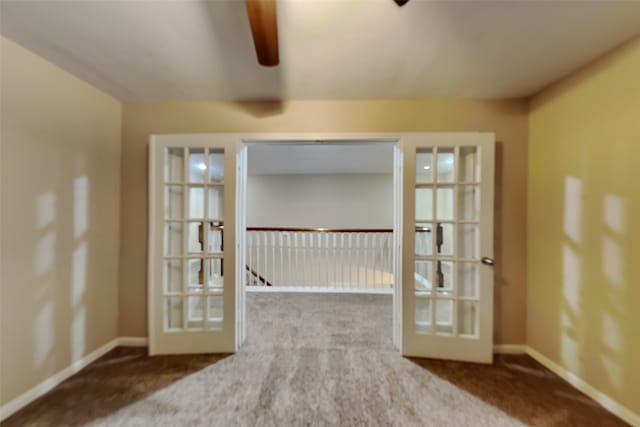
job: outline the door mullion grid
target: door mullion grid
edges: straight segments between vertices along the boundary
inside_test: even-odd
[[[204,162],[207,167],[206,167],[204,175],[204,183],[203,190],[204,194],[203,199],[203,212],[204,216],[202,225],[203,235],[202,241],[203,241],[202,255],[203,285],[201,301],[203,305],[203,323],[202,328],[208,329],[209,312],[208,290],[209,292],[209,272],[211,259],[206,257],[209,253],[209,243],[208,241],[210,229],[210,224],[208,220],[210,216],[208,199],[209,197],[208,186],[210,175],[211,166],[209,160],[209,148],[205,147],[204,154]]]
[[[433,166],[432,205],[432,237],[431,241],[432,247],[432,256],[434,257],[434,261],[432,264],[431,309],[431,315],[432,319],[431,324],[431,333],[435,335],[437,332],[437,322],[436,309],[438,286],[439,286],[438,279],[437,265],[438,265],[437,247],[438,233],[437,221],[438,217],[437,204],[438,180],[438,146],[433,146],[432,162]]]
[[[478,234],[477,239],[478,245],[481,245],[482,239],[482,221],[486,221],[482,212],[482,184],[483,180],[482,175],[485,169],[482,165],[482,159],[483,155],[482,150],[482,146],[477,146],[476,153],[476,168],[474,180],[478,181],[477,191],[476,192],[478,211]],[[478,279],[476,301],[476,308],[474,315],[473,326],[474,324],[473,336],[480,336],[480,313],[483,299],[489,298],[493,298],[493,295],[481,295],[482,287],[480,282],[481,272],[478,272]],[[482,247],[478,247],[478,255],[480,259],[483,256],[481,252]]]
[[[188,179],[189,148],[184,148],[183,155],[183,202],[182,223],[181,221],[182,231],[182,236],[183,240],[182,245],[182,255],[188,258],[183,263],[183,288],[181,305],[182,307],[182,329],[188,329],[188,297],[184,296],[188,294],[189,286],[190,264],[188,257],[188,252],[189,224],[186,220],[189,215],[189,200],[190,194],[188,184],[187,185]]]
[[[460,159],[459,146],[454,146],[454,156],[453,179],[455,183],[454,187],[453,202],[453,221],[452,252],[454,259],[458,252],[458,222],[459,216],[458,193],[459,189],[458,180],[460,164]],[[452,294],[453,298],[452,305],[452,333],[456,338],[458,335],[458,303],[457,301],[459,285],[458,280],[458,264],[454,261],[451,263],[453,271],[451,272],[452,276]]]

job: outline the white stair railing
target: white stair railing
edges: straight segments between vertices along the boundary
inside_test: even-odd
[[[392,229],[336,229],[314,228],[247,228],[247,286],[254,287],[261,286],[348,289],[390,289],[393,285],[392,262]]]

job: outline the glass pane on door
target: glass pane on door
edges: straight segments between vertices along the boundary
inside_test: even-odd
[[[415,331],[419,333],[448,336],[476,337],[478,327],[477,312],[479,301],[479,286],[480,230],[479,223],[480,201],[479,195],[480,179],[477,147],[435,147],[427,150],[417,149],[416,156],[415,210],[416,214],[414,290],[415,294]]]
[[[418,149],[416,156],[416,183],[433,183],[433,150],[430,148],[427,149]]]
[[[209,175],[209,182],[214,183],[222,183],[224,179],[224,155],[223,150],[217,150],[209,149],[209,161],[208,165]]]
[[[452,148],[438,148],[437,153],[437,182],[442,183],[453,183],[455,180],[455,150]]]
[[[205,162],[205,149],[201,148],[197,148],[195,149],[189,149],[188,174],[188,182],[195,183],[201,183],[205,182],[205,178],[207,174],[207,165]]]
[[[480,204],[480,193],[478,185],[459,185],[457,190],[458,194],[457,198],[458,208],[456,219],[466,221],[473,221],[477,222],[479,220]]]
[[[165,170],[164,178],[167,183],[173,182],[174,183],[180,183],[184,182],[184,164],[185,166],[184,148],[169,148],[167,151],[167,157],[164,170]]]
[[[165,206],[164,215],[166,219],[178,219],[183,217],[184,204],[184,200],[183,187],[180,185],[167,185],[165,188]]]
[[[163,310],[165,330],[197,330],[221,328],[223,324],[222,302],[223,298],[223,248],[224,226],[223,217],[224,151],[220,149],[210,150],[206,148],[170,148],[165,151],[164,213],[164,244],[163,295],[165,303]]]
[[[470,147],[459,147],[458,177],[458,181],[464,183],[475,183],[480,181],[480,170],[478,152],[477,147],[472,146]]]
[[[416,189],[416,211],[416,221],[429,221],[433,219],[433,189],[430,187],[420,187]]]
[[[433,332],[432,323],[432,300],[425,298],[416,298],[415,305],[415,324],[416,332],[421,333],[429,333]]]

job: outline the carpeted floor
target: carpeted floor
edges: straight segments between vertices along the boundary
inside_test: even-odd
[[[147,357],[144,349],[118,348],[4,422],[2,426],[78,426],[82,425],[125,426],[291,426],[353,425],[442,426],[617,426],[623,423],[527,356],[500,356],[492,366],[420,359],[404,359],[391,346],[391,297],[386,295],[296,294],[248,294],[248,339],[239,353],[228,356],[215,355]]]

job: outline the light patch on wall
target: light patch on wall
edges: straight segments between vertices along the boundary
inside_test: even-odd
[[[573,315],[565,311],[562,314],[562,321],[561,351],[562,359],[566,366],[570,367],[572,371],[578,373],[579,371],[579,360],[578,358],[579,352],[577,340],[575,336],[576,333],[575,328],[575,321]]]
[[[86,316],[86,307],[83,305],[75,309],[75,311],[72,323],[71,340],[71,347],[72,360],[75,361],[81,359],[85,353],[86,347],[86,325],[87,321]]]
[[[611,350],[615,352],[619,352],[622,348],[623,344],[623,339],[621,335],[620,327],[617,320],[613,318],[611,314],[607,312],[603,312],[601,322],[602,320],[602,340],[603,344],[607,346]]]
[[[576,318],[576,313],[579,313],[579,305],[581,274],[581,259],[567,243],[563,248],[563,287],[564,305],[561,319],[562,323],[561,353],[563,361],[576,372],[579,370],[578,356],[577,333],[576,327],[578,322]]]
[[[625,201],[621,196],[609,194],[604,197],[603,206],[603,218],[606,225],[609,229],[609,236],[604,235],[602,243],[602,271],[609,284],[617,288],[624,286],[623,259],[624,255],[623,250],[615,235],[623,236],[626,231],[626,210]]]
[[[88,228],[89,191],[89,181],[87,176],[79,176],[74,181],[74,214],[73,218],[74,222],[74,238],[79,238],[85,233]]]
[[[580,258],[570,246],[565,245],[563,249],[563,293],[565,301],[572,310],[577,311],[579,308],[579,296],[581,280],[581,262]]]
[[[608,282],[616,288],[620,288],[624,286],[623,269],[622,260],[623,262],[623,251],[619,244],[615,242],[613,238],[605,236],[602,243],[602,270]]]
[[[34,352],[33,353],[34,367],[42,367],[47,360],[54,347],[56,337],[55,330],[54,307],[53,302],[46,302],[35,316],[34,328],[32,336]]]
[[[36,245],[35,254],[35,271],[37,276],[41,278],[46,275],[52,270],[54,266],[56,250],[55,251],[56,237],[56,233],[53,231],[49,231],[39,239]]]
[[[625,200],[621,197],[617,195],[606,195],[604,198],[604,205],[603,203],[604,210],[603,215],[605,223],[612,230],[617,233],[624,234],[626,231],[626,217]]]
[[[50,224],[55,220],[56,212],[56,195],[52,192],[47,192],[37,197],[36,204],[36,224],[39,229],[44,228]]]
[[[564,231],[574,242],[579,243],[581,239],[581,224],[582,202],[582,183],[580,179],[572,176],[567,176],[565,179],[564,216]]]
[[[86,282],[87,272],[87,245],[86,241],[82,241],[72,255],[71,288],[71,305],[75,308],[82,303],[87,284]]]
[[[611,384],[618,390],[623,389],[624,381],[624,375],[620,366],[618,362],[611,356],[606,354],[601,354],[601,361],[604,369]]]

